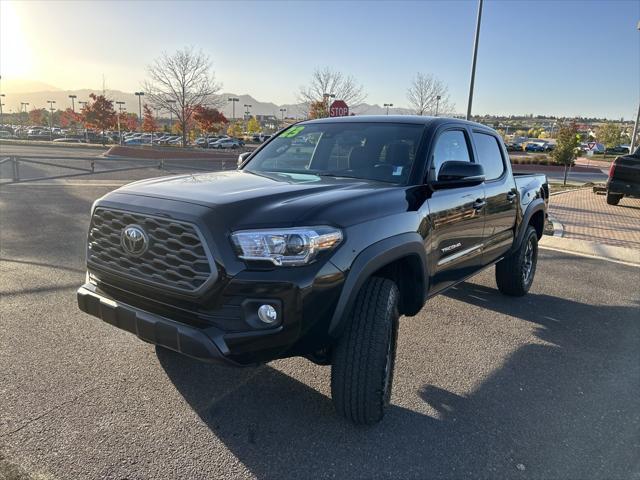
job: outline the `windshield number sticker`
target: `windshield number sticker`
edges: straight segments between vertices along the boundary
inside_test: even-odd
[[[296,136],[301,133],[304,129],[306,127],[302,126],[298,126],[291,129],[287,131],[280,135],[281,138],[292,138]]]

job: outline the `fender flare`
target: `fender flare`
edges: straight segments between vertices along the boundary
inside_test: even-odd
[[[421,260],[423,282],[424,286],[421,302],[423,305],[426,300],[426,294],[428,282],[427,258],[425,249],[424,240],[417,232],[410,232],[391,237],[370,245],[359,254],[352,263],[331,320],[328,331],[329,335],[335,338],[339,337],[343,332],[345,325],[346,314],[350,311],[361,288],[368,278],[375,272],[386,265],[401,258],[415,254]]]
[[[545,201],[541,198],[535,198],[527,207],[524,214],[521,222],[511,251],[513,252],[518,250],[522,242],[528,226],[531,219],[533,215],[539,211],[544,211],[545,207]]]

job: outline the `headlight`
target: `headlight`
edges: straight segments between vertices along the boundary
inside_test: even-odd
[[[330,227],[303,227],[299,228],[290,228],[267,230],[251,230],[239,231],[232,234],[232,240],[237,254],[240,259],[252,261],[269,261],[278,266],[296,266],[308,264],[315,258],[318,252],[331,249],[338,245],[343,240],[342,232],[338,229]]]

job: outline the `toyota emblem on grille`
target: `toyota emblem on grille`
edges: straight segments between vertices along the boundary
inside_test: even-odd
[[[139,256],[145,253],[148,247],[148,236],[142,228],[136,225],[129,225],[122,230],[121,239],[121,245],[125,253],[135,256]]]

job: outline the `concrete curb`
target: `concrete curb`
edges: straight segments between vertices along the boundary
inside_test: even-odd
[[[594,242],[550,236],[543,236],[539,243],[541,248],[557,251],[574,254],[586,257],[606,260],[618,263],[640,267],[640,250],[616,246],[606,245]]]
[[[593,188],[593,185],[588,185],[590,186],[586,186],[570,189],[564,190],[556,192],[550,193],[549,196],[553,196],[563,194],[579,191],[587,189]]]
[[[34,141],[22,140],[4,139],[0,139],[0,145],[14,145],[18,146],[41,147],[73,148],[86,149],[91,149],[106,150],[110,147],[99,144],[79,143],[70,143],[46,141]]]

